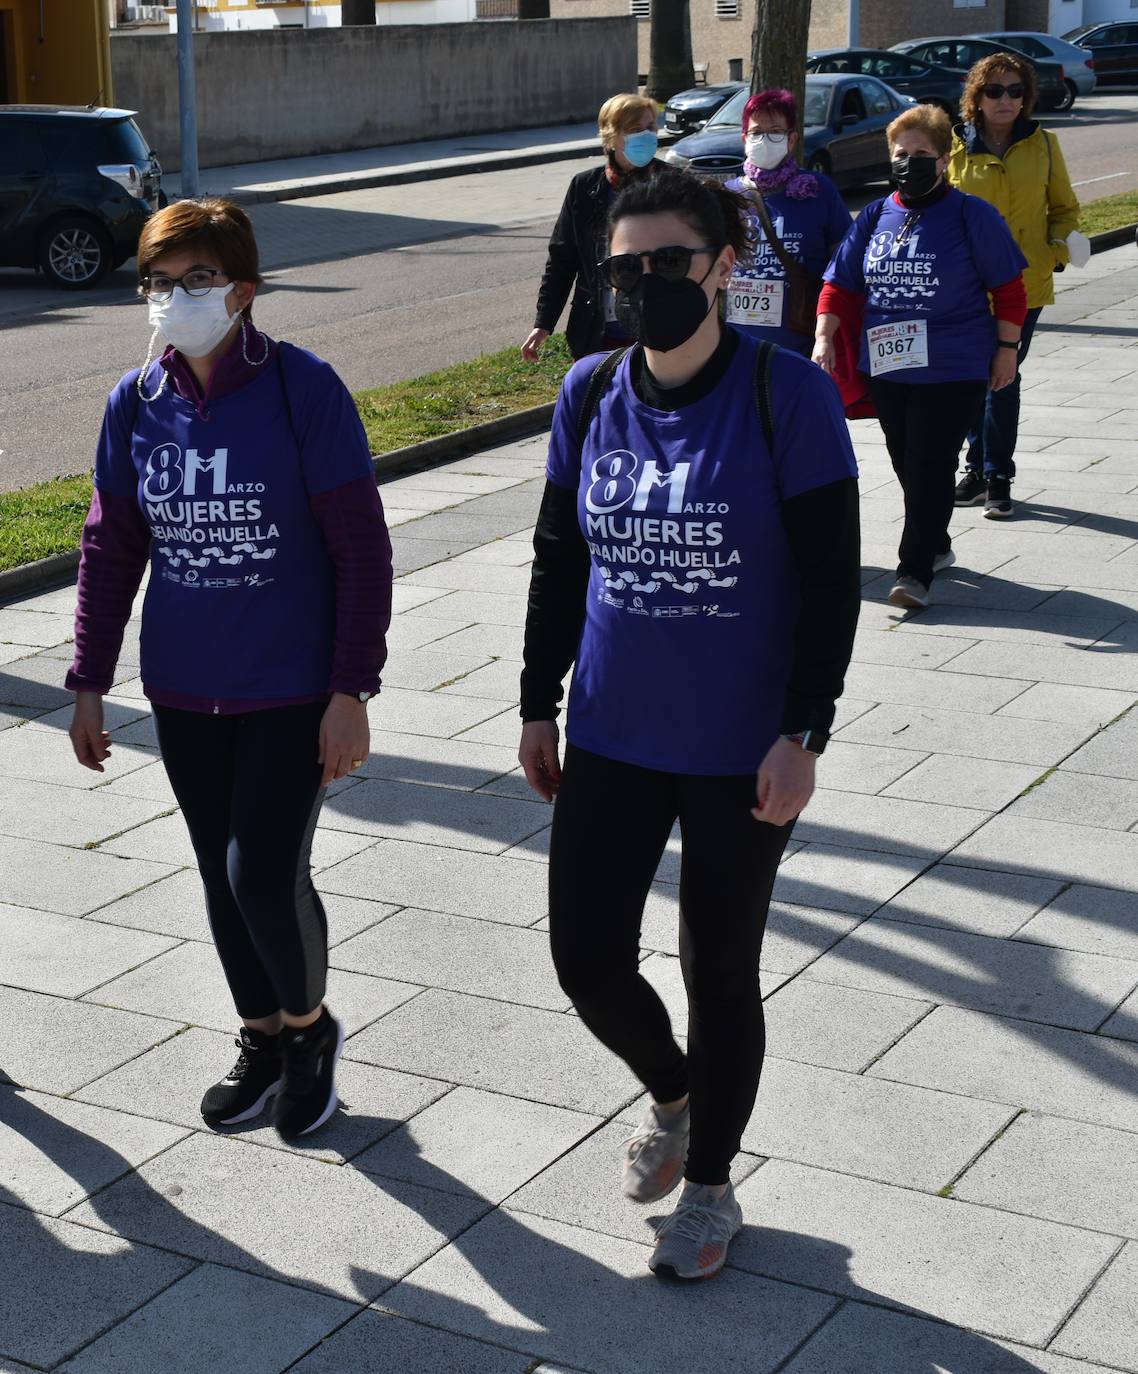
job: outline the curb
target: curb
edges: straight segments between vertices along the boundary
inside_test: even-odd
[[[1092,255],[1116,247],[1122,246],[1133,241],[1138,233],[1138,222],[1122,226],[1094,235],[1090,237]]]
[[[74,580],[80,562],[80,551],[75,549],[0,572],[0,606],[15,597],[61,585]]]

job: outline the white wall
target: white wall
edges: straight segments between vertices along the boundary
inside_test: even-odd
[[[1132,8],[1128,0],[1083,0],[1083,23],[1097,23],[1113,21],[1138,22],[1138,9]]]
[[[1084,16],[1085,0],[1050,0],[1049,9],[1048,33],[1059,36],[1088,21]]]
[[[214,0],[215,8],[197,11],[199,32],[220,32],[274,30],[282,27],[329,28],[341,26],[341,5],[318,3],[303,7],[255,7],[246,0],[242,0],[240,8],[227,6],[224,0]],[[475,0],[383,0],[376,4],[377,25],[425,24],[466,22],[475,20]],[[177,13],[169,9],[170,32],[177,32]]]

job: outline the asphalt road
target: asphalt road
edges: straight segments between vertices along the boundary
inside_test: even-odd
[[[257,206],[252,210],[268,279],[255,314],[263,328],[314,350],[332,362],[352,389],[405,378],[522,340],[530,328],[548,235],[570,176],[591,163],[583,161]],[[148,338],[145,310],[134,295],[133,265],[128,263],[95,292],[68,294],[48,289],[32,273],[0,272],[0,491],[91,468],[104,399],[119,375],[142,362]],[[1046,124],[1058,132],[1081,199],[1090,200],[1138,187],[1138,94],[1110,92],[1079,103],[1071,115],[1049,117]],[[852,210],[882,192],[880,186],[848,196]]]

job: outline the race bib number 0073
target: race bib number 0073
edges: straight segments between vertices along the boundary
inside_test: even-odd
[[[776,328],[781,326],[785,283],[782,279],[764,279],[735,276],[729,283],[727,298],[727,318],[729,323],[746,326]]]
[[[927,322],[922,320],[906,320],[879,325],[867,331],[868,356],[871,375],[875,377],[897,370],[928,367],[928,349]]]

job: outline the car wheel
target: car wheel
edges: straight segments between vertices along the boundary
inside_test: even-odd
[[[71,290],[90,288],[98,283],[113,266],[112,244],[105,230],[94,221],[81,215],[62,217],[50,225],[41,238],[40,249],[40,265],[44,273],[56,286]]]
[[[1065,111],[1070,110],[1073,106],[1077,97],[1078,91],[1073,81],[1069,79],[1064,79],[1064,96],[1054,107],[1056,111]]]
[[[831,165],[828,156],[823,152],[820,151],[813,154],[808,161],[807,166],[807,170],[819,174],[826,175],[830,175]]]

